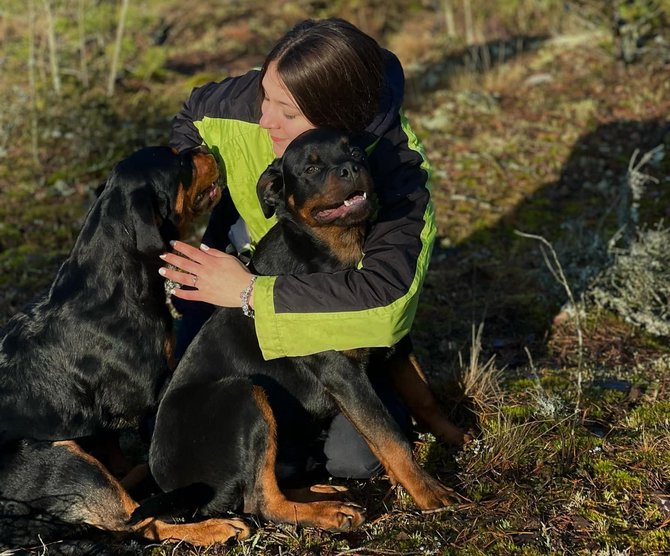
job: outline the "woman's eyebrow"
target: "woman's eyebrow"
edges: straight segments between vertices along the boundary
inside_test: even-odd
[[[283,101],[275,101],[279,104],[287,107],[293,109],[298,109],[296,105],[294,103]]]
[[[283,101],[274,101],[286,107],[298,110],[298,108],[294,103]],[[266,89],[263,87],[262,89],[264,97],[268,100],[272,100],[268,94]]]

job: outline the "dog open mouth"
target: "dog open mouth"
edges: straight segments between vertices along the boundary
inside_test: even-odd
[[[369,207],[369,202],[367,193],[363,191],[355,191],[340,203],[325,209],[317,209],[314,214],[316,220],[323,223],[327,223],[352,215],[362,212]]]
[[[200,213],[210,210],[219,200],[221,196],[221,188],[217,180],[208,187],[199,192],[196,196],[193,202],[193,208],[195,212]]]

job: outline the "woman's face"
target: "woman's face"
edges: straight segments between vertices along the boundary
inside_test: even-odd
[[[268,131],[273,145],[274,152],[278,157],[282,156],[288,144],[300,134],[316,127],[304,116],[278,74],[275,62],[271,62],[268,67],[263,79],[262,84],[264,95],[261,106],[260,126]]]

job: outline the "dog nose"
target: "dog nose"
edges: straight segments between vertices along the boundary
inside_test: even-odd
[[[358,165],[348,162],[340,166],[339,173],[339,177],[345,179],[351,177],[355,177],[359,170]]]

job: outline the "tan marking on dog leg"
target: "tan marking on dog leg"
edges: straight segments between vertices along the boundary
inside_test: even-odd
[[[127,520],[138,505],[129,495],[121,485],[101,463],[101,462],[83,450],[74,440],[53,442],[54,447],[63,446],[76,456],[97,469],[106,478],[112,500],[118,502],[115,509],[113,504],[102,503],[97,505],[86,504],[84,511],[89,511],[89,516],[83,516],[84,522],[99,528],[110,530],[124,530],[118,528],[123,521]]]
[[[174,330],[170,330],[167,335],[165,340],[164,347],[164,352],[167,362],[168,368],[173,372],[176,368],[177,362],[174,356],[176,341],[176,336]]]
[[[362,508],[353,504],[333,501],[303,502],[289,500],[280,490],[276,479],[275,468],[277,447],[276,434],[276,421],[264,391],[259,387],[254,386],[253,394],[257,404],[268,426],[268,441],[264,459],[257,483],[256,507],[250,510],[259,513],[268,520],[318,527],[330,530],[344,531],[352,529],[363,523],[364,519]]]
[[[135,466],[123,477],[119,481],[123,489],[127,491],[136,487],[150,475],[149,467],[147,463],[143,463]]]
[[[207,546],[217,543],[223,543],[230,539],[242,540],[250,536],[250,529],[243,520],[234,518],[226,519],[210,519],[196,523],[172,524],[159,520],[150,518],[132,527],[133,532],[149,540],[160,542],[167,541],[183,541],[195,546]]]
[[[196,546],[207,546],[216,542],[224,542],[231,538],[243,539],[249,536],[250,530],[244,522],[238,519],[211,519],[197,523],[188,524],[172,524],[153,518],[148,518],[134,525],[128,525],[128,521],[138,505],[123,488],[119,481],[115,479],[99,461],[84,451],[76,442],[69,440],[52,443],[56,447],[63,446],[76,456],[98,469],[108,482],[105,500],[84,501],[80,509],[82,516],[82,522],[107,531],[134,533],[149,540],[161,542],[167,540],[183,541]]]
[[[318,484],[303,488],[287,489],[282,490],[287,499],[294,502],[312,502],[332,500],[341,500],[346,496],[349,491],[347,487],[334,485],[324,485]]]
[[[440,407],[414,354],[408,356],[396,357],[389,362],[393,385],[400,396],[419,425],[425,428],[443,442],[457,446],[463,445],[469,438],[463,431],[449,420]]]
[[[340,408],[344,414],[365,439],[368,445],[385,469],[391,481],[402,485],[421,509],[435,509],[453,504],[456,498],[454,491],[442,484],[422,469],[414,459],[409,442],[400,442],[385,430],[370,430],[366,423],[364,427],[359,426],[345,408]]]

